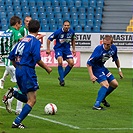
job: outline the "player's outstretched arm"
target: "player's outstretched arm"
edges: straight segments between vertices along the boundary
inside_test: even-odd
[[[46,35],[41,34],[39,36],[38,34],[36,38],[38,39],[38,40],[44,37]]]
[[[51,68],[45,64],[42,60],[41,60],[37,62],[38,65],[47,71],[48,74],[49,72],[49,75],[52,71],[52,68]]]

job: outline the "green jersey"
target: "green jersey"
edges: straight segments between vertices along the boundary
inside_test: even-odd
[[[23,37],[28,35],[28,29],[24,26],[22,26],[19,31],[20,31],[20,32]]]
[[[11,26],[11,28],[10,26],[8,30],[5,31],[7,32],[11,32],[13,34],[12,39],[12,45],[13,45],[19,42],[20,38],[22,38],[23,37],[19,31],[20,30],[18,30]]]
[[[15,44],[19,42],[19,39],[23,37],[19,31],[20,30],[18,30],[11,26],[10,28],[9,26],[9,30],[8,28],[2,35],[1,33],[0,40],[0,54],[3,55],[8,55],[12,49],[15,45]],[[3,59],[5,63],[5,65],[9,65],[8,60],[9,59]]]

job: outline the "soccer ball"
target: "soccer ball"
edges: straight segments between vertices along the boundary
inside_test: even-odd
[[[46,114],[55,115],[57,111],[57,106],[56,105],[52,103],[49,103],[45,106],[44,111]]]

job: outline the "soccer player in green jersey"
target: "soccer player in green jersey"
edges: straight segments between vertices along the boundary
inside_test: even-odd
[[[9,42],[7,43],[9,43],[8,46],[10,49],[11,50],[13,46],[23,38],[23,37],[19,31],[19,27],[20,28],[22,23],[21,19],[17,16],[13,16],[10,20],[10,27],[5,31],[5,35],[7,33],[11,33],[12,35]],[[4,83],[6,76],[10,74],[11,76],[11,81],[15,82],[14,81],[12,78],[12,74],[6,69],[2,78],[1,80],[0,78],[0,88],[3,89]],[[7,67],[11,65],[10,62],[10,60],[9,60],[5,58],[4,57],[5,66]],[[14,71],[13,69],[12,71]]]
[[[28,35],[28,26],[29,22],[33,19],[29,16],[26,16],[24,20],[24,24],[26,24],[19,29],[19,30],[21,34],[23,37]]]
[[[13,16],[10,20],[10,25],[8,29],[3,33],[7,34],[10,33],[12,34],[10,39],[11,40],[7,42],[9,43],[8,46],[10,48],[9,53],[10,51],[14,46],[16,43],[23,39],[23,37],[19,31],[20,28],[22,23],[21,19],[17,16]],[[4,57],[5,64],[5,68],[6,68],[3,76],[1,80],[0,78],[0,85],[2,89],[3,87],[6,76],[10,74],[11,78],[12,83],[13,82],[16,82],[15,72],[15,68],[11,63],[9,59],[5,58]],[[11,99],[10,99],[5,103],[7,111],[10,113],[11,113],[11,103],[13,99],[12,97]],[[21,111],[23,103],[19,101],[17,101],[16,111]],[[13,88],[18,90],[18,88],[15,87]]]
[[[26,16],[24,20],[24,23],[25,25],[21,27],[20,28],[19,30],[22,36],[24,37],[28,35],[29,33],[28,28],[28,26],[29,22],[33,19],[29,16]],[[42,34],[38,35],[37,35],[36,39],[37,37],[38,40],[42,38],[43,37],[45,36]]]

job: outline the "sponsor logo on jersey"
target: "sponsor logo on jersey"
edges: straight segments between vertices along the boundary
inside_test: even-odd
[[[25,38],[21,41],[28,42],[32,39],[30,38]]]

